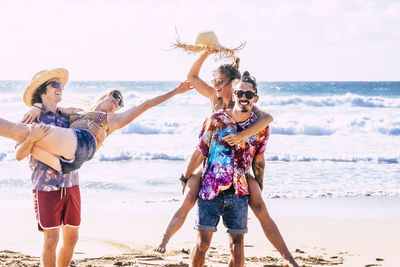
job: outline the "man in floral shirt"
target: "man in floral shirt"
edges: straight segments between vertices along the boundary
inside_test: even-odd
[[[38,229],[44,233],[44,242],[41,259],[42,266],[56,266],[69,266],[73,254],[74,248],[78,240],[78,231],[81,220],[81,204],[78,172],[74,171],[66,174],[59,173],[50,167],[30,156],[29,165],[32,171],[31,179],[33,187],[34,203],[35,211],[38,224]],[[68,71],[64,69],[54,69],[49,71],[42,71],[35,75],[24,93],[24,101],[27,106],[32,107],[31,111],[26,114],[22,122],[27,123],[34,122],[69,128],[69,117],[64,115],[57,106],[61,99],[64,86],[68,79]],[[56,251],[61,227],[63,234],[63,243],[57,258]],[[36,115],[40,115],[39,120],[35,119]]]
[[[256,135],[233,147],[223,140],[224,136],[246,129],[256,121],[257,117],[252,111],[253,105],[258,99],[255,82],[248,77],[239,82],[234,88],[234,98],[235,104],[233,109],[221,110],[211,115],[205,122],[201,131],[198,149],[205,159],[198,202],[198,213],[195,227],[198,231],[198,240],[191,256],[192,266],[203,266],[205,261],[205,255],[211,242],[213,232],[217,231],[217,225],[222,215],[224,224],[228,229],[231,251],[229,266],[244,266],[244,235],[247,231],[248,209],[248,188],[246,176],[250,171],[254,157],[264,153],[269,133],[268,127]]]

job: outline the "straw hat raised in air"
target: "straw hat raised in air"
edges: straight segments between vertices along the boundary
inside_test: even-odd
[[[32,97],[36,91],[42,84],[51,79],[56,78],[57,78],[64,86],[68,80],[69,74],[67,70],[62,68],[56,68],[58,69],[47,70],[43,70],[34,75],[30,83],[26,89],[23,95],[23,100],[25,104],[29,107],[33,107],[31,101]]]
[[[207,51],[215,53],[222,58],[233,58],[236,51],[242,49],[245,45],[245,43],[240,44],[238,47],[232,48],[226,48],[220,44],[216,35],[213,31],[207,31],[203,32],[200,32],[197,37],[194,45],[183,43],[179,40],[179,35],[176,42],[173,46],[176,48],[181,48],[190,53],[196,53],[200,52]]]

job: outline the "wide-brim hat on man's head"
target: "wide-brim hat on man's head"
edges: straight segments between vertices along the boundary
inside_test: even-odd
[[[179,35],[176,42],[173,46],[176,48],[181,48],[190,53],[197,53],[207,51],[217,54],[220,58],[233,58],[236,51],[241,49],[246,45],[243,43],[238,46],[234,48],[229,48],[225,47],[220,44],[216,35],[213,31],[206,31],[204,32],[200,32],[197,37],[194,45],[190,44],[182,43],[179,39]]]
[[[25,90],[23,96],[23,100],[25,104],[29,107],[32,107],[32,102],[31,104],[32,97],[36,91],[42,84],[51,79],[55,78],[59,80],[64,86],[68,80],[69,74],[67,70],[62,68],[56,68],[58,69],[47,70],[43,70],[34,75],[30,83],[26,89]]]

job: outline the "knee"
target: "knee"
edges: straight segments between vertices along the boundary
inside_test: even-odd
[[[266,206],[263,200],[259,198],[255,199],[254,199],[249,203],[251,208],[256,215],[260,214],[267,211]]]
[[[230,250],[232,254],[239,252],[244,250],[244,239],[239,237],[233,239],[230,244]]]
[[[56,250],[59,238],[59,236],[58,232],[56,233],[48,233],[44,235],[44,239],[43,246],[45,250]]]
[[[208,251],[210,244],[211,243],[207,241],[209,240],[198,240],[197,245],[196,243],[196,248],[199,253],[204,254]]]
[[[79,235],[77,231],[76,232],[68,233],[68,234],[63,236],[63,246],[75,246],[78,241],[79,237]]]
[[[197,197],[197,193],[193,190],[189,189],[187,192],[183,205],[185,209],[189,209],[190,210],[196,203]]]

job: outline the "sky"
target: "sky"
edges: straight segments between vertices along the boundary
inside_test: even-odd
[[[39,70],[63,67],[69,70],[71,80],[123,80],[174,81],[183,80],[197,56],[171,48],[178,34],[182,42],[194,43],[197,34],[202,31],[212,30],[216,33],[221,44],[228,47],[234,47],[245,41],[247,46],[238,54],[241,60],[240,71],[247,70],[261,81],[355,81],[400,80],[400,1],[372,0],[236,0],[207,0],[195,1],[173,0],[59,0],[14,0],[0,2],[0,80],[30,80]],[[205,79],[211,79],[211,73],[218,65],[230,61],[220,61],[210,58],[205,63],[200,75]]]

